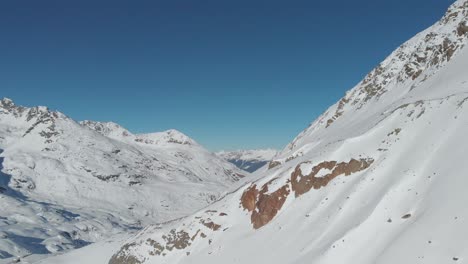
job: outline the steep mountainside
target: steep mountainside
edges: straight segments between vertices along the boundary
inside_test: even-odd
[[[146,224],[165,221],[184,216],[213,202],[248,173],[240,171],[234,166],[206,150],[187,136],[175,130],[152,134],[136,135],[116,124],[85,121],[80,124],[61,113],[52,111],[44,107],[29,108],[15,105],[10,99],[2,99],[0,103],[0,168],[2,173],[0,179],[0,260],[33,254],[46,254],[82,246],[119,232],[135,230]]]
[[[256,171],[260,168],[269,163],[278,152],[277,150],[271,149],[261,149],[257,150],[249,150],[227,151],[223,151],[215,153],[220,157],[234,164],[239,168],[248,172],[252,172]]]
[[[397,49],[361,82],[306,129],[273,160],[257,180],[229,194],[223,199],[191,216],[165,224],[149,226],[133,238],[125,242],[110,260],[109,264],[138,263],[303,263],[325,264],[348,263],[372,264],[377,263],[464,263],[468,261],[468,209],[465,204],[468,199],[466,190],[468,165],[465,161],[468,129],[468,50],[466,46],[468,35],[468,0],[457,0],[441,20]]]

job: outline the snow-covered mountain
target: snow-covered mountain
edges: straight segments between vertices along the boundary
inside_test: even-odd
[[[61,113],[42,107],[29,108],[15,105],[11,99],[2,99],[0,105],[0,259],[7,261],[19,256],[45,254],[76,248],[121,232],[130,232],[150,223],[162,222],[187,215],[215,201],[248,173],[240,171],[235,166],[213,154],[185,135],[175,130],[149,134],[133,134],[117,124],[86,121],[79,123]]]
[[[466,160],[468,121],[468,0],[457,0],[442,19],[401,46],[379,65],[337,103],[331,107],[270,162],[252,182],[227,195],[220,201],[190,216],[166,224],[149,226],[131,239],[126,241],[110,260],[108,264],[173,263],[312,263],[317,264],[358,263],[362,264],[387,263],[424,263],[431,264],[468,262],[468,195],[466,191],[468,166]],[[82,253],[98,252],[98,248],[83,248]]]
[[[222,158],[232,163],[241,169],[251,173],[257,170],[265,165],[270,162],[273,158],[279,151],[272,149],[258,149],[256,150],[249,150],[227,151],[221,151],[216,154]]]

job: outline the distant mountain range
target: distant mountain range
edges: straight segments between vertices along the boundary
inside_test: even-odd
[[[120,232],[131,232],[151,223],[162,222],[187,215],[215,201],[248,174],[203,148],[191,138],[175,130],[149,134],[134,134],[117,124],[89,121],[77,122],[59,112],[52,111],[45,107],[25,107],[16,105],[11,99],[0,100],[0,208],[0,258],[8,259],[29,255],[42,255],[76,248],[105,238]]]
[[[271,161],[278,151],[273,149],[260,149],[256,150],[247,150],[227,151],[223,151],[215,153],[220,157],[232,163],[242,170],[246,171],[251,173],[256,171]]]

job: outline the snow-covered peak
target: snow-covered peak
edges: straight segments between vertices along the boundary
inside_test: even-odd
[[[292,158],[303,154],[304,148],[309,148],[311,143],[307,143],[313,134],[318,138],[328,137],[332,138],[334,134],[339,134],[345,123],[359,115],[363,117],[374,115],[388,107],[406,101],[424,100],[447,94],[450,89],[453,94],[459,92],[456,87],[449,87],[445,90],[440,90],[424,85],[447,64],[455,59],[468,42],[468,30],[466,26],[468,21],[468,0],[455,1],[442,18],[432,26],[418,34],[403,44],[393,52],[352,89],[347,92],[341,100],[331,107],[305,130],[281,152],[281,156]],[[421,87],[427,87],[424,92]]]
[[[190,145],[199,145],[195,141],[186,135],[179,131],[174,129],[171,129],[166,131],[153,133],[143,134],[137,134],[136,137],[137,137],[136,141],[147,144],[167,144]]]
[[[28,122],[29,121],[36,118],[50,118],[54,119],[61,118],[67,118],[67,116],[62,113],[55,111],[50,110],[48,107],[44,106],[24,107],[25,106],[16,105],[12,99],[8,98],[3,98],[0,102],[0,113],[6,114],[10,114],[17,118],[22,117],[26,117]]]
[[[80,122],[80,124],[89,128],[105,136],[116,139],[120,140],[120,139],[128,137],[132,135],[132,133],[128,131],[128,130],[116,123],[112,122],[102,122],[87,120],[85,120]]]
[[[14,105],[14,103],[12,99],[8,98],[4,97],[6,98],[2,98],[4,99],[0,100],[0,104],[2,107],[10,105],[10,106],[13,105]]]
[[[195,141],[186,135],[179,131],[174,129],[166,130],[168,131],[150,133],[140,134],[134,134],[125,128],[118,124],[113,122],[100,122],[94,121],[86,120],[79,123],[99,133],[104,136],[117,140],[125,142],[135,142],[140,144],[153,145],[165,145],[169,144],[176,145],[187,145],[185,146],[199,145]]]

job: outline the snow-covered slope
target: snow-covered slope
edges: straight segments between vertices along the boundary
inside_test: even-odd
[[[78,123],[61,113],[52,111],[44,107],[29,108],[15,105],[10,99],[2,99],[0,103],[0,170],[0,237],[0,260],[31,254],[46,254],[82,246],[119,232],[135,230],[150,223],[161,222],[184,216],[213,202],[248,173],[240,171],[233,165],[206,150],[187,136],[175,130],[151,134],[135,135],[115,123],[103,123],[88,121]]]
[[[149,226],[124,244],[110,260],[108,264],[143,263],[307,263],[321,264],[354,263],[367,264],[382,263],[422,263],[431,264],[468,262],[468,192],[466,192],[468,165],[466,158],[468,127],[468,50],[466,46],[468,35],[468,0],[460,0],[455,2],[441,20],[400,47],[336,104],[314,122],[277,156],[255,181],[229,194],[223,199],[191,216],[162,225]]]
[[[221,151],[216,154],[222,158],[232,163],[241,169],[249,172],[253,172],[264,166],[265,164],[269,163],[278,152],[277,150],[271,149],[259,149],[255,150],[249,150],[227,151]]]

